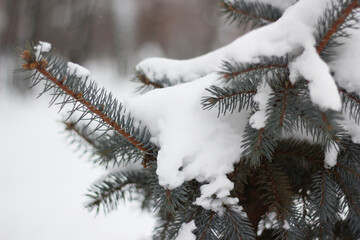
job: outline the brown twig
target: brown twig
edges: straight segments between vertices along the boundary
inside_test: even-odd
[[[157,83],[150,81],[150,80],[147,76],[143,75],[139,75],[141,74],[137,75],[137,78],[143,83],[147,85],[150,85],[156,88],[163,88],[163,86]]]
[[[44,59],[40,61],[32,61],[28,54],[30,54],[28,50],[25,50],[21,56],[27,63],[23,65],[23,69],[35,70],[42,74],[45,77],[62,90],[67,94],[72,97],[78,102],[80,103],[91,112],[96,115],[110,126],[114,128],[116,132],[117,132],[131,143],[137,148],[144,152],[150,151],[147,149],[139,142],[122,128],[122,127],[99,109],[94,106],[88,101],[83,98],[83,92],[75,92],[65,85],[63,80],[59,80],[46,70],[47,63]]]
[[[358,7],[359,7],[358,0],[353,0],[341,13],[339,18],[335,21],[325,35],[321,40],[317,46],[316,49],[318,53],[322,52],[322,51],[330,40],[332,36],[336,33],[339,28],[344,22],[349,15],[351,14],[352,10]]]
[[[272,64],[264,66],[259,66],[251,68],[246,69],[241,71],[231,73],[227,73],[222,76],[227,79],[231,77],[235,77],[239,75],[244,74],[249,72],[263,69],[278,68],[288,68],[288,64],[281,65],[275,64]]]
[[[260,17],[253,15],[251,15],[251,14],[247,12],[241,11],[237,9],[232,5],[231,4],[222,2],[221,5],[221,6],[225,8],[229,11],[239,14],[247,16],[254,19],[260,19],[264,20],[268,22],[275,22],[272,20],[264,17]]]

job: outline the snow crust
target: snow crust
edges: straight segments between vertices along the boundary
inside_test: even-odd
[[[77,64],[76,63],[68,62],[68,65],[67,70],[71,75],[74,74],[78,77],[80,78],[84,78],[89,76],[91,74],[89,70],[84,67]]]
[[[195,240],[196,238],[196,236],[191,232],[196,229],[196,227],[193,219],[191,222],[187,223],[183,223],[179,231],[179,233],[176,239],[174,240]]]

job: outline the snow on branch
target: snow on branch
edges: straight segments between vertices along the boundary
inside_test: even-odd
[[[75,105],[69,113],[69,119],[77,109],[82,113],[78,120],[79,121],[85,118],[88,114],[91,115],[90,120],[98,122],[97,130],[106,123],[106,131],[113,130],[118,134],[129,144],[134,148],[143,153],[151,152],[154,147],[149,141],[150,135],[147,129],[139,126],[135,127],[133,118],[126,114],[122,104],[117,101],[111,94],[102,89],[97,88],[96,84],[88,79],[89,71],[82,67],[76,64],[70,63],[63,59],[56,56],[47,48],[44,54],[39,53],[39,49],[43,49],[44,43],[40,43],[39,45],[35,46],[28,45],[26,50],[23,51],[21,57],[25,62],[22,67],[26,70],[36,70],[33,74],[33,86],[45,80],[45,86],[43,93],[53,89],[53,98],[50,103],[56,102],[59,97],[64,99],[58,102],[62,107],[67,103],[71,103]]]
[[[298,122],[300,130],[305,135],[309,132],[321,133],[318,140],[324,141],[326,148],[333,141],[337,141],[342,129],[334,123],[330,130],[319,112],[333,111],[334,117],[341,110],[342,102],[335,80],[325,59],[320,58],[321,50],[318,46],[318,37],[313,35],[316,27],[326,8],[336,6],[330,4],[330,0],[302,0],[285,10],[281,18],[273,23],[252,31],[226,46],[202,56],[186,60],[178,60],[159,58],[146,59],[136,66],[136,70],[143,73],[148,83],[159,83],[166,77],[173,87],[156,89],[142,96],[127,100],[126,105],[137,119],[141,119],[148,126],[153,137],[152,141],[159,147],[157,172],[161,185],[171,189],[178,187],[185,181],[195,179],[205,183],[200,190],[202,194],[195,202],[204,208],[219,211],[222,205],[233,201],[228,195],[233,186],[224,176],[233,170],[233,164],[239,161],[241,156],[249,154],[248,158],[255,163],[264,155],[270,159],[277,141],[281,136],[273,134],[274,130],[264,124],[267,120],[265,113],[265,107],[273,91],[269,87],[263,97],[257,88],[253,88],[251,83],[268,82],[270,78],[279,75],[291,80],[290,85],[301,85],[300,93],[310,99],[308,105],[317,113],[303,112],[304,123],[297,119],[287,118],[292,114],[298,114],[288,102],[289,98],[293,99],[297,92],[284,89],[282,101],[276,103],[278,128],[289,127],[284,122]],[[261,108],[250,120],[255,130],[248,125],[250,114],[244,107],[253,105],[256,100]],[[203,98],[206,89],[216,96]],[[216,113],[224,113],[228,111],[234,114],[216,117]],[[249,89],[238,87],[236,82],[246,85],[247,80]],[[340,13],[340,20],[335,24],[337,29],[343,17]],[[291,134],[294,129],[287,129],[287,133]],[[202,107],[210,111],[199,111]],[[325,41],[331,35],[325,34]],[[333,25],[329,25],[330,29],[324,32],[331,31]],[[220,111],[213,109],[217,105]],[[237,107],[241,112],[235,113]],[[354,1],[347,0],[351,5]],[[327,158],[333,166],[333,161]],[[175,86],[178,82],[183,84]],[[224,81],[219,81],[222,77]]]

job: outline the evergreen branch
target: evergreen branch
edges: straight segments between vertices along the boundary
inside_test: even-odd
[[[153,82],[149,80],[149,79],[145,74],[141,73],[138,70],[136,73],[136,77],[142,82],[147,85],[154,86],[152,87],[159,88],[163,88],[163,86],[158,83]]]
[[[244,149],[243,153],[246,158],[252,166],[256,166],[260,164],[260,160],[263,156],[270,161],[271,161],[274,152],[277,145],[276,134],[270,129],[266,126],[258,130],[251,127],[248,122],[245,128],[245,132],[243,138],[241,147]]]
[[[250,22],[255,26],[262,26],[268,24],[277,20],[282,16],[282,12],[278,9],[269,4],[261,3],[256,1],[254,2],[247,2],[243,0],[229,1],[231,0],[221,0],[222,14],[226,15],[230,22],[234,22],[237,21],[239,25],[242,24],[246,25]]]
[[[204,240],[208,238],[205,238],[205,237],[207,233],[210,228],[210,226],[212,222],[213,218],[216,213],[215,212],[211,212],[211,214],[209,216],[205,226],[202,230],[201,233],[202,231],[202,233],[199,240]]]
[[[88,133],[86,126],[84,127],[80,127],[76,126],[76,123],[72,121],[63,121],[66,127],[65,128],[66,131],[73,132],[83,140],[91,146],[96,149],[97,147],[95,143],[95,139],[98,137],[96,136],[92,138],[91,139],[90,134],[94,134],[89,132]]]
[[[236,108],[239,112],[243,109],[247,109],[254,105],[253,97],[257,92],[257,86],[249,81],[249,85],[244,84],[239,82],[234,84],[233,87],[225,87],[223,88],[213,85],[209,88],[205,89],[213,96],[206,96],[202,98],[202,102],[203,109],[209,110],[217,106],[218,108],[218,115],[223,114],[225,115],[228,110],[232,114]]]
[[[165,213],[165,216],[160,215],[160,219],[157,222],[157,227],[155,227],[154,232],[153,239],[156,240],[169,240],[172,238],[169,238],[169,229],[171,224],[174,220],[174,218],[172,214],[170,213]]]
[[[142,83],[142,86],[141,86],[136,90],[142,93],[155,89],[168,87],[183,83],[185,82],[181,80],[173,81],[172,81],[164,75],[161,79],[156,79],[155,75],[152,79],[154,80],[152,80],[146,75],[144,71],[140,70],[136,70],[135,72],[135,76],[132,81],[134,81]]]
[[[351,210],[354,210],[356,214],[358,219],[360,219],[360,204],[359,193],[359,189],[356,189],[360,186],[356,186],[356,188],[351,187],[352,183],[348,184],[344,182],[341,174],[339,172],[341,171],[334,171],[334,174],[341,189],[346,197],[346,201],[348,202],[349,212],[351,212]]]
[[[240,210],[240,207],[234,207],[236,206],[228,207],[230,206],[225,206],[225,210],[224,214],[221,218],[221,219],[223,223],[219,233],[221,237],[221,239],[229,239],[250,240],[255,240],[256,235],[245,213]]]
[[[322,147],[316,144],[310,144],[306,141],[301,141],[290,139],[284,139],[286,140],[281,140],[278,144],[276,149],[274,153],[274,158],[277,159],[281,158],[282,159],[287,159],[293,163],[300,162],[295,158],[307,160],[306,162],[302,162],[299,167],[303,168],[307,168],[308,171],[310,167],[309,164],[317,166],[323,166],[324,152]]]
[[[288,76],[277,76],[276,79],[268,81],[273,90],[273,92],[267,104],[270,106],[272,106],[269,112],[269,116],[267,118],[267,125],[272,126],[272,130],[279,133],[280,136],[284,130],[286,134],[291,134],[296,127],[296,124],[294,124],[299,113],[297,106],[301,101],[300,99],[305,92],[300,84],[292,84],[288,78]]]
[[[222,113],[225,114],[228,110],[232,113],[237,107],[239,112],[242,109],[247,109],[254,106],[253,97],[257,92],[258,85],[263,77],[268,81],[270,77],[275,78],[283,78],[288,76],[289,72],[287,65],[288,61],[286,57],[260,57],[260,63],[245,63],[237,64],[234,66],[229,62],[224,62],[223,69],[219,74],[223,75],[229,85],[229,86],[221,88],[222,87],[212,86],[206,90],[211,93],[212,96],[207,96],[203,98],[202,103],[204,109],[210,109],[217,106],[219,110],[218,114]],[[234,81],[227,81],[232,80]]]
[[[257,177],[257,182],[259,189],[262,194],[262,201],[263,205],[268,206],[268,212],[275,211],[276,215],[282,226],[284,225],[288,215],[291,209],[288,208],[292,201],[291,197],[293,194],[291,190],[289,179],[288,177],[279,166],[266,162],[262,163],[263,168],[260,169],[260,173]]]
[[[347,166],[345,166],[342,164],[337,163],[335,166],[336,167],[342,168],[343,169],[354,176],[356,176],[360,181],[360,173],[355,170],[354,169]]]
[[[344,239],[348,240],[355,239],[359,239],[360,237],[360,230],[358,229],[356,229],[358,224],[358,222],[356,222],[354,223],[347,218],[346,220],[338,221],[335,228],[334,235],[335,239]],[[353,226],[356,225],[356,227]]]
[[[110,165],[113,167],[118,166],[121,164],[127,164],[131,161],[136,162],[139,160],[143,160],[143,165],[146,169],[146,164],[150,161],[156,160],[156,153],[146,154],[141,153],[129,145],[126,140],[125,140],[115,132],[110,133],[106,132],[99,136],[94,132],[98,129],[92,130],[88,129],[89,125],[81,126],[72,121],[67,122],[63,122],[66,124],[66,130],[75,133],[79,138],[80,136],[81,143],[86,142],[91,147],[91,151],[94,163],[105,166],[107,169]],[[83,145],[84,144],[79,144],[79,147]]]
[[[108,212],[117,208],[118,202],[120,200],[126,200],[127,196],[132,200],[136,194],[138,195],[147,191],[149,191],[148,186],[148,176],[144,170],[140,170],[136,171],[115,173],[108,175],[105,179],[98,183],[93,185],[89,190],[89,192],[87,195],[91,200],[86,206],[89,210],[93,210],[95,207],[98,213],[102,205],[104,212]]]
[[[200,206],[195,205],[191,204],[186,208],[182,210],[182,212],[183,218],[181,222],[187,222],[187,223],[193,220],[196,223],[194,224],[198,227],[194,230],[194,234],[196,235],[196,239],[201,240],[217,240],[219,239],[218,232],[219,222],[219,218],[215,211],[206,210]]]
[[[360,97],[355,93],[348,93],[345,89],[338,87],[340,94],[341,92],[343,107],[344,111],[349,113],[349,116],[355,120],[358,125],[360,122]]]
[[[289,74],[288,63],[288,57],[281,57],[273,56],[271,57],[262,56],[258,57],[259,61],[256,63],[231,63],[227,61],[223,62],[222,70],[218,73],[222,75],[226,81],[233,80],[241,81],[248,78],[253,79],[260,79],[264,76],[266,80],[270,77],[282,76],[286,76]]]
[[[108,127],[108,130],[113,129],[127,141],[131,145],[142,152],[150,152],[154,147],[149,140],[151,136],[147,129],[133,126],[134,119],[121,113],[125,112],[123,106],[115,99],[103,89],[100,91],[92,80],[89,84],[87,77],[84,82],[83,79],[75,74],[70,74],[67,67],[67,61],[53,56],[54,54],[40,55],[41,59],[36,59],[35,54],[36,48],[30,47],[22,53],[22,59],[26,62],[23,66],[24,69],[35,70],[33,77],[34,85],[38,84],[41,80],[45,80],[45,87],[43,93],[52,89],[54,89],[52,104],[56,101],[59,96],[64,96],[64,100],[60,104],[62,109],[66,103],[74,103],[73,110],[70,112],[69,117],[76,111],[84,111],[78,121],[82,120],[88,114],[92,115],[90,122],[94,120],[106,123]],[[77,103],[81,105],[76,106]]]
[[[347,37],[348,35],[344,30],[349,27],[353,27],[359,22],[351,20],[358,20],[356,16],[355,11],[360,5],[359,0],[344,0],[339,2],[335,1],[332,2],[330,7],[328,7],[322,17],[319,21],[317,25],[317,34],[316,38],[317,40],[317,44],[316,49],[318,53],[326,53],[327,48],[339,45],[335,43],[334,39],[338,37]]]
[[[200,188],[194,188],[190,182],[186,182],[182,185],[174,189],[169,190],[160,185],[159,182],[158,176],[156,172],[157,166],[157,162],[155,161],[148,162],[146,170],[150,171],[149,172],[149,176],[148,183],[152,193],[153,206],[155,210],[160,209],[165,213],[170,212],[168,213],[173,213],[180,210],[187,208],[187,202],[190,201],[198,194]]]
[[[241,202],[245,188],[248,184],[248,178],[251,174],[251,169],[248,163],[247,165],[245,159],[241,159],[240,162],[235,165],[234,170],[232,173],[228,174],[228,177],[230,181],[234,182],[234,187],[231,192],[231,195],[238,198]]]
[[[303,134],[307,136],[312,136],[314,140],[320,143],[325,147],[326,147],[332,144],[342,147],[342,139],[344,139],[346,135],[346,131],[339,123],[342,119],[341,114],[332,110],[322,111],[312,104],[312,102],[309,96],[308,89],[301,87],[303,90],[301,97],[297,98],[296,108],[294,108],[294,112],[299,117],[298,119],[294,118],[293,121],[294,122],[293,126]],[[299,84],[304,84],[302,80]]]
[[[316,236],[325,239],[331,239],[334,233],[333,232],[334,226],[338,219],[337,216],[339,203],[337,198],[339,190],[337,185],[331,176],[330,172],[323,168],[323,169],[313,176],[313,190],[309,200],[310,202],[310,207],[311,219],[313,222],[316,230],[315,232]]]

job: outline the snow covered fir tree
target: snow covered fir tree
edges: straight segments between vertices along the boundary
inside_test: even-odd
[[[231,21],[254,29],[226,46],[202,56],[187,60],[175,60],[160,58],[146,59],[136,66],[135,79],[143,84],[137,97],[118,100],[108,91],[97,86],[85,68],[59,57],[48,43],[42,42],[27,45],[20,53],[24,62],[23,69],[31,72],[33,85],[44,83],[43,93],[51,92],[51,104],[71,105],[65,128],[92,153],[94,165],[108,168],[110,175],[97,181],[89,190],[87,207],[91,210],[110,212],[125,200],[140,201],[142,208],[154,211],[158,220],[152,239],[202,240],[225,239],[360,239],[360,0],[280,0],[276,1],[220,0],[221,10]]]

